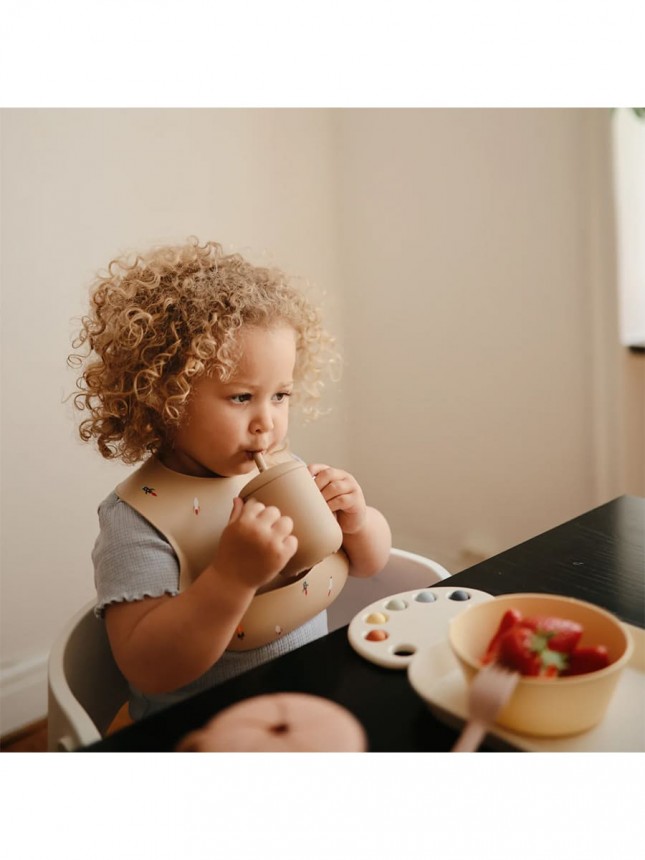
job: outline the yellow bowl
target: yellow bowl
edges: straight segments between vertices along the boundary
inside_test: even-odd
[[[498,716],[496,723],[518,733],[552,737],[580,733],[593,727],[603,718],[621,673],[634,651],[630,633],[617,618],[610,613],[586,602],[556,595],[520,593],[500,596],[491,601],[474,605],[452,619],[449,628],[449,641],[468,683],[481,667],[481,659],[505,612],[513,607],[526,616],[553,616],[581,623],[584,632],[579,643],[580,647],[603,645],[608,649],[610,665],[603,669],[585,674],[556,678],[522,677],[509,701]]]

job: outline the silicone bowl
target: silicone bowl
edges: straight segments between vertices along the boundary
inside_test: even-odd
[[[611,665],[598,671],[575,676],[551,678],[522,677],[509,701],[498,716],[496,722],[511,731],[538,736],[563,736],[587,731],[602,720],[622,671],[633,651],[633,642],[628,631],[615,616],[596,606],[579,600],[555,595],[518,593],[497,597],[493,600],[473,606],[451,620],[449,628],[449,642],[468,683],[481,667],[481,659],[505,612],[512,607],[527,616],[555,616],[579,622],[584,628],[579,646],[606,645]]]

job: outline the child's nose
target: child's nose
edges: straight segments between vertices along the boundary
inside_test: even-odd
[[[270,409],[269,407],[259,407],[252,419],[252,431],[257,434],[268,432],[273,428],[273,422]]]

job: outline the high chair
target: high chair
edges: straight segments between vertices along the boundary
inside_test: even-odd
[[[94,615],[95,602],[90,602],[67,623],[50,652],[48,670],[48,751],[70,751],[100,740],[120,708],[128,698],[128,685],[113,659],[103,621]]]
[[[451,575],[448,570],[435,561],[420,555],[397,548],[392,548],[389,559],[384,569],[378,574],[367,579],[350,576],[339,596],[327,609],[328,627],[330,632],[349,623],[361,609],[384,597],[409,590],[426,587],[446,579]]]
[[[50,751],[69,751],[92,744],[102,738],[119,710],[128,698],[129,691],[127,682],[114,661],[103,622],[94,615],[94,602],[90,602],[67,623],[50,652],[48,671],[48,747]],[[359,610],[382,597],[408,590],[425,587],[446,579],[450,574],[443,566],[428,558],[393,547],[384,570],[369,579],[349,578],[340,595],[327,610],[329,632],[349,623]]]

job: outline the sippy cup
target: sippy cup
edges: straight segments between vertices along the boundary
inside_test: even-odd
[[[261,472],[241,490],[239,495],[245,501],[251,496],[266,505],[276,506],[283,515],[291,517],[294,524],[293,533],[298,541],[298,550],[281,572],[281,576],[293,576],[308,570],[341,547],[343,537],[342,531],[305,464],[295,460],[283,463],[267,468],[261,455],[256,455],[255,461]]]

